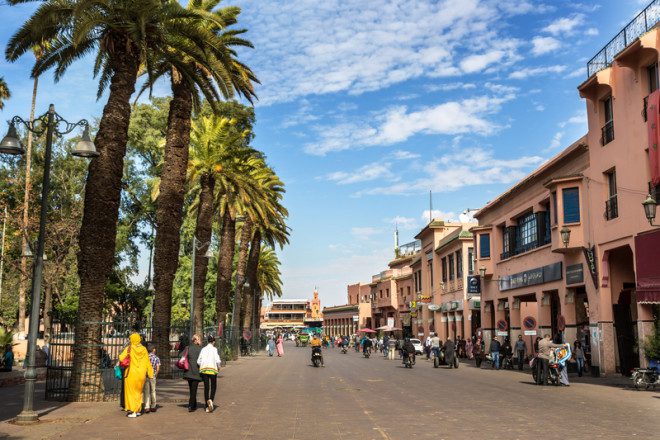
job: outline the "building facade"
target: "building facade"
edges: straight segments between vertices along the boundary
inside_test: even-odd
[[[260,329],[265,330],[276,329],[289,330],[306,327],[321,327],[323,322],[323,315],[321,311],[321,305],[318,293],[315,289],[311,300],[305,299],[281,299],[273,300],[269,306],[263,307],[261,312],[262,317]]]
[[[325,335],[337,337],[340,336],[349,336],[357,333],[359,320],[359,305],[353,305],[349,304],[340,306],[326,307],[323,310],[324,319],[323,330]]]

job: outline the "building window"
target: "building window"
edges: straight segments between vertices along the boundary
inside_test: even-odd
[[[550,211],[551,209],[549,201],[545,206],[545,211],[543,214],[544,219],[543,230],[543,244],[547,244],[551,242],[551,230]]]
[[[659,85],[658,68],[658,64],[657,62],[647,67],[649,82],[649,93],[652,93],[659,89]]]
[[[618,205],[617,194],[616,173],[615,168],[605,173],[605,177],[607,182],[608,190],[608,197],[606,201],[605,208],[605,214],[606,220],[614,219],[618,217]]]
[[[557,199],[557,195],[556,191],[551,193],[552,203],[552,223],[553,225],[557,225],[558,221],[558,210]]]
[[[441,261],[442,281],[445,282],[447,281],[447,269],[446,265],[447,265],[446,257],[442,257]]]
[[[463,275],[463,268],[462,251],[460,250],[456,252],[457,279],[461,279]]]
[[[383,293],[381,289],[379,292],[379,296],[382,300],[383,296]]]
[[[579,188],[575,187],[573,188],[566,188],[562,190],[562,197],[564,213],[564,218],[563,220],[565,224],[574,223],[580,223],[580,211],[579,192]]]
[[[449,280],[453,280],[454,278],[454,257],[453,255],[449,255],[448,258],[448,264]]]
[[[386,296],[388,299],[390,295],[389,294],[389,289],[390,288],[386,289]]]
[[[473,276],[474,272],[474,250],[471,246],[468,249],[468,274]]]
[[[480,234],[479,237],[479,257],[482,258],[490,258],[490,234]]]
[[[613,110],[613,101],[611,96],[603,101],[603,105],[605,118],[605,124],[602,128],[602,132],[601,143],[603,146],[609,143],[614,140]]]
[[[518,227],[518,233],[516,251],[519,252],[524,252],[533,248],[536,247],[537,233],[537,223],[535,213],[529,213],[517,219]]]

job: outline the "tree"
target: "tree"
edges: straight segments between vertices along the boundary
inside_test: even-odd
[[[5,101],[11,97],[11,94],[5,80],[4,81],[4,77],[0,76],[0,110],[4,110],[4,101]]]
[[[123,167],[131,109],[129,102],[134,91],[139,68],[145,68],[148,75],[152,76],[155,60],[168,59],[172,65],[183,66],[182,55],[198,60],[200,65],[205,65],[205,57],[195,41],[206,41],[208,32],[204,25],[207,17],[181,7],[177,2],[156,0],[106,0],[101,2],[89,0],[46,0],[41,2],[33,14],[9,40],[5,54],[8,61],[15,61],[33,47],[43,41],[52,42],[31,70],[33,78],[54,67],[55,80],[62,78],[71,63],[95,51],[94,74],[99,76],[98,97],[109,87],[109,92],[94,142],[100,155],[91,162],[86,182],[83,217],[79,237],[80,248],[78,269],[80,280],[79,310],[75,333],[74,361],[70,390],[70,400],[95,399],[104,388],[99,369],[99,352],[94,345],[98,342],[105,285],[115,261],[115,249]],[[8,0],[13,5],[31,0]],[[91,369],[83,376],[83,368]]]
[[[236,23],[240,9],[236,7],[216,9],[221,0],[190,0],[187,9],[205,16],[206,39],[194,42],[199,47],[203,47],[204,64],[199,62],[199,58],[187,57],[185,53],[180,54],[175,65],[171,61],[173,53],[157,61],[156,74],[148,81],[148,85],[161,76],[169,74],[172,94],[169,111],[163,166],[160,179],[156,213],[156,230],[154,254],[154,285],[157,293],[155,301],[154,336],[159,352],[163,354],[163,374],[167,376],[170,372],[169,351],[169,342],[172,300],[172,287],[177,269],[180,243],[180,230],[182,223],[192,112],[194,106],[199,108],[199,97],[200,91],[212,105],[219,99],[216,84],[225,98],[233,96],[235,92],[251,100],[254,95],[252,83],[256,78],[249,68],[236,60],[234,46],[253,47],[248,41],[236,36],[244,31],[226,30],[227,27]]]

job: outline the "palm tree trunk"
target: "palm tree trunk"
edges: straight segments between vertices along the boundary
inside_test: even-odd
[[[197,213],[195,235],[200,243],[210,243],[212,235],[212,229],[214,209],[214,192],[215,180],[213,176],[209,175],[203,175],[200,180],[201,188]],[[205,287],[208,265],[208,260],[205,255],[209,245],[205,246],[200,246],[200,249],[195,249],[196,254],[195,259],[195,290],[193,294],[195,299],[193,320],[194,324],[194,332],[201,335],[203,332],[203,322]]]
[[[229,207],[226,207],[223,215],[221,231],[220,246],[218,261],[218,277],[216,287],[216,318],[219,323],[226,324],[226,317],[229,312],[230,300],[230,296],[232,289],[232,283],[231,278],[233,270],[233,261],[235,249],[235,220],[231,215]]]
[[[246,270],[246,276],[249,287],[245,289],[244,299],[245,298],[242,328],[253,330],[252,326],[253,320],[253,312],[255,308],[255,289],[257,281],[257,273],[259,258],[261,247],[261,235],[260,231],[257,227],[251,241]]]
[[[107,279],[115,263],[116,234],[124,163],[131,111],[130,100],[135,88],[139,63],[138,51],[123,39],[114,38],[115,53],[110,61],[113,72],[108,99],[103,111],[95,141],[99,156],[91,161],[86,182],[83,216],[79,237],[78,271],[80,280],[80,288],[77,321],[75,328],[74,361],[68,400],[82,401],[97,400],[103,398],[103,383],[99,368],[100,364],[100,350],[102,346],[100,321],[103,317],[104,292]]]
[[[171,77],[173,98],[170,103],[166,140],[156,213],[156,232],[154,252],[154,285],[156,294],[154,308],[154,341],[161,360],[161,369],[159,374],[166,378],[171,377],[170,346],[170,333],[172,298],[172,288],[178,265],[178,256],[180,244],[180,230],[183,219],[183,206],[185,193],[192,110],[192,93],[176,71],[172,71]]]
[[[33,132],[28,130],[28,134],[26,150],[26,162],[24,199],[23,203],[22,224],[23,235],[22,236],[22,250],[26,250],[28,243],[27,236],[29,225],[29,207],[31,188],[31,161],[33,137]],[[26,288],[28,281],[28,271],[27,258],[22,251],[20,267],[18,297],[18,334],[23,335],[25,331],[26,305]],[[38,86],[38,77],[34,77],[30,116],[30,121],[34,120],[36,101]]]
[[[242,228],[240,240],[237,266],[236,271],[236,281],[233,311],[239,315],[233,318],[235,324],[238,328],[239,332],[237,336],[232,337],[232,343],[233,347],[232,354],[236,360],[239,350],[239,344],[240,338],[238,336],[244,328],[241,322],[241,316],[244,311],[243,308],[242,299],[244,294],[243,289],[245,282],[245,275],[246,271],[249,248],[252,236],[252,223],[247,216]]]

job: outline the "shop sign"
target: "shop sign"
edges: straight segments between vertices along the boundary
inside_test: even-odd
[[[388,317],[387,320],[387,326],[391,328],[394,327],[394,317]]]
[[[416,309],[417,307],[417,301],[414,301],[414,300],[410,302],[410,309]]]
[[[410,313],[410,317],[412,318],[416,318],[417,316],[417,312],[415,311],[411,311]]]
[[[481,287],[480,276],[472,275],[467,277],[467,282],[468,286],[467,289],[467,293],[470,294],[480,294],[481,292]]]
[[[499,331],[496,332],[497,336],[508,336],[508,332],[504,331],[497,330]]]
[[[588,248],[583,248],[584,255],[587,262],[587,267],[590,273],[595,287],[598,288],[598,274],[597,270],[596,259],[595,246],[590,247],[592,248],[586,249]]]
[[[449,308],[449,303],[443,303],[441,307],[441,311],[443,312],[447,312]]]
[[[431,303],[432,299],[432,296],[430,295],[424,295],[420,294],[417,299],[420,303],[427,304]]]
[[[359,320],[359,315],[355,315],[352,317],[353,321],[354,322],[358,322]]]
[[[535,336],[537,335],[537,331],[535,330],[524,330],[524,335],[527,336]]]
[[[436,304],[429,304],[428,306],[428,310],[431,311],[437,311],[441,309],[441,306]]]
[[[562,279],[562,262],[558,262],[549,265],[510,275],[501,277],[499,281],[499,290],[504,291],[529,286],[541,284]]]
[[[580,264],[570,265],[566,267],[566,285],[578,284],[582,284],[584,281],[584,276],[583,265],[581,262]]]
[[[470,308],[473,309],[477,309],[477,310],[481,308],[480,305],[480,300],[473,300],[471,301],[470,302]]]

